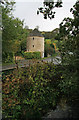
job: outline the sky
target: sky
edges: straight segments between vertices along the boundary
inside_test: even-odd
[[[51,31],[55,29],[55,28],[59,28],[59,25],[65,17],[69,17],[73,18],[73,16],[71,12],[70,13],[70,8],[72,8],[74,4],[75,4],[77,0],[62,0],[63,4],[63,7],[61,8],[55,8],[54,11],[56,12],[55,17],[55,18],[51,20],[49,19],[44,19],[42,14],[40,13],[38,16],[37,13],[38,8],[43,6],[43,0],[15,0],[16,4],[15,5],[15,9],[13,13],[13,14],[16,19],[17,16],[20,20],[24,20],[24,26],[28,26],[30,28],[28,29],[33,29],[37,26],[39,26],[39,30],[42,31]]]

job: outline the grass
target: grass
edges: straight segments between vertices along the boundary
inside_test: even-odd
[[[9,63],[2,63],[2,66],[7,66],[8,65],[15,64],[15,62],[11,62]]]

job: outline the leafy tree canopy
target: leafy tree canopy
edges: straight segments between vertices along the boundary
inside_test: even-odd
[[[57,12],[53,11],[54,8],[58,8],[62,7],[62,0],[57,0],[57,2],[54,2],[54,0],[44,0],[43,5],[45,6],[38,8],[37,14],[42,13],[44,17],[44,19],[51,18],[49,19],[53,19],[55,17],[55,13]]]
[[[71,18],[65,18],[60,25],[58,37],[59,43],[59,49],[61,54],[62,60],[62,64],[64,68],[63,75],[62,74],[63,78],[60,85],[63,93],[65,93],[66,97],[69,96],[72,101],[79,100],[79,96],[78,98],[79,94],[78,90],[79,88],[79,73],[78,75],[79,67],[79,0],[78,0],[73,7],[73,8],[70,9],[70,11],[71,11],[73,15],[73,19]]]
[[[22,26],[24,26],[24,20],[21,21],[19,18],[14,18],[14,15],[13,17],[12,13],[14,6],[15,2],[13,1],[8,1],[10,0],[6,1],[4,0],[4,3],[2,5],[2,37],[3,35],[2,44],[2,51],[3,59],[6,53],[6,57],[7,57],[9,53],[15,53],[17,52],[25,49],[26,41],[27,33],[28,35],[27,29],[26,29]]]

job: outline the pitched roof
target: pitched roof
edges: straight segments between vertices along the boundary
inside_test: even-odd
[[[29,35],[30,36],[36,36],[43,37],[43,35],[38,31],[39,30],[35,28]]]

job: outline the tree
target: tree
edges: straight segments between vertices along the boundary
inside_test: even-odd
[[[58,8],[62,7],[62,0],[57,0],[57,2],[54,2],[54,0],[44,0],[43,5],[45,6],[43,7],[38,8],[37,14],[42,13],[44,17],[44,19],[51,18],[49,19],[53,19],[55,17],[55,13],[57,13],[53,11],[54,8]]]
[[[2,41],[2,54],[3,62],[12,62],[13,60],[13,53],[16,57],[16,53],[22,51],[20,50],[25,49],[26,41],[27,33],[28,33],[26,29],[24,27],[23,29],[24,21],[23,19],[21,22],[21,20],[17,18],[15,19],[12,14],[11,12],[12,12],[14,4],[16,3],[14,2],[7,2],[9,1],[5,2],[4,0],[4,5],[2,7],[2,20],[3,24],[2,33],[3,38]]]
[[[79,91],[78,93],[79,85],[79,73],[78,75],[79,67],[79,41],[78,42],[79,38],[79,0],[75,3],[75,5],[70,10],[72,13],[74,18],[73,19],[71,18],[65,18],[60,25],[59,34],[58,33],[59,43],[59,50],[61,54],[62,60],[62,64],[64,68],[64,70],[62,76],[62,80],[60,86],[61,89],[64,94],[65,92],[66,97],[68,97],[72,100],[71,101],[79,100]]]
[[[45,52],[45,57],[49,56],[47,55],[51,55],[52,56],[55,52],[55,48],[52,42],[47,40],[46,42],[45,40],[45,49],[44,54]]]
[[[11,12],[13,9],[13,5],[14,7],[15,2],[13,2],[3,1],[1,6],[2,8],[2,37],[3,35],[2,42],[2,58],[4,62],[8,56],[9,55],[13,56],[12,55],[11,53],[10,55],[11,47],[11,42],[13,38],[14,34],[12,20],[13,16],[12,18]],[[12,58],[11,56],[10,58]]]
[[[55,40],[59,30],[57,27],[56,29],[55,29],[51,31],[45,31],[41,32],[42,34],[45,38],[46,39],[51,39],[52,41]]]
[[[27,29],[25,28],[23,28],[22,33],[20,39],[21,37],[20,49],[21,47],[21,52],[24,51],[26,51],[26,44],[28,33],[29,33]]]

